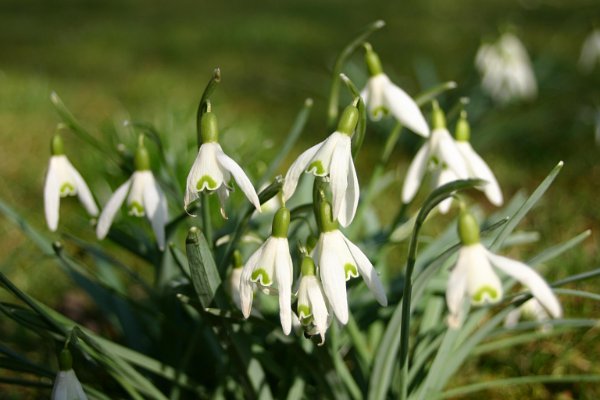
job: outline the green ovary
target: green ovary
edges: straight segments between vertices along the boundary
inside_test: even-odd
[[[306,170],[306,172],[311,173],[318,176],[323,176],[327,174],[327,173],[324,168],[322,163],[320,160],[316,160],[311,163]]]
[[[218,187],[217,183],[213,178],[208,175],[203,175],[198,181],[196,187],[198,191],[204,190],[205,187],[209,190],[216,190]]]
[[[489,286],[483,286],[476,291],[472,296],[473,302],[478,303],[483,303],[487,297],[491,302],[495,302],[499,300],[499,294],[497,290]]]
[[[75,187],[71,184],[67,182],[66,181],[60,188],[60,195],[61,197],[65,197],[71,195],[75,195],[76,193]]]
[[[266,286],[270,286],[272,283],[272,281],[265,269],[261,268],[254,270],[251,276],[251,281],[254,282],[260,282],[261,285]]]
[[[344,264],[345,279],[348,280],[354,277],[358,277],[358,272],[356,266],[353,265],[349,263]]]
[[[145,214],[144,207],[138,202],[134,201],[130,203],[128,207],[129,207],[128,214],[131,215],[138,217],[143,217]]]

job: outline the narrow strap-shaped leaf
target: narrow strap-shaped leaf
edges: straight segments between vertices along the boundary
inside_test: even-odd
[[[189,231],[186,240],[186,251],[193,285],[200,301],[204,308],[208,308],[215,298],[218,290],[221,285],[221,279],[208,244],[202,232],[197,227],[192,227]]]

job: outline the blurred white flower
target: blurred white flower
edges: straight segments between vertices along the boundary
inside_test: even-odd
[[[149,156],[141,141],[135,156],[136,171],[132,174],[131,178],[117,188],[105,206],[99,218],[96,230],[97,238],[102,239],[106,237],[115,216],[125,201],[128,209],[128,214],[138,217],[147,217],[152,226],[159,248],[164,251],[165,241],[165,228],[168,218],[167,202],[165,196],[150,170]]]
[[[503,196],[498,183],[493,173],[487,164],[475,151],[472,147],[469,141],[470,135],[470,128],[466,116],[466,112],[463,111],[457,125],[455,134],[456,140],[456,145],[465,162],[467,169],[469,178],[476,178],[484,180],[488,183],[481,188],[490,202],[498,207],[503,204]]]
[[[579,60],[579,66],[584,72],[589,73],[593,71],[596,66],[600,64],[600,29],[595,29],[587,36],[583,43]]]
[[[289,223],[289,210],[283,207],[274,216],[272,235],[252,254],[242,269],[240,283],[240,300],[242,312],[245,318],[249,317],[251,311],[253,298],[253,283],[266,294],[279,294],[280,319],[283,331],[286,335],[290,333],[292,325],[291,296],[291,290],[293,271],[293,265],[289,249],[287,234]]]
[[[221,204],[221,210],[223,214],[224,204],[233,188],[228,184],[232,177],[251,203],[255,206],[256,210],[260,212],[261,208],[258,196],[251,182],[242,169],[234,160],[225,154],[217,140],[217,131],[216,118],[212,112],[207,112],[202,116],[203,130],[202,134],[203,142],[200,147],[196,158],[187,177],[186,191],[184,201],[184,207],[187,211],[189,204],[199,198],[199,193],[203,191],[216,192]]]
[[[513,33],[504,33],[494,44],[482,44],[476,53],[475,64],[482,77],[482,87],[496,102],[503,103],[518,99],[533,99],[537,93],[537,83],[529,57],[525,48],[520,40]]]
[[[553,317],[557,318],[562,315],[562,309],[558,300],[546,282],[535,270],[523,263],[504,257],[495,254],[486,249],[479,241],[479,228],[476,221],[472,215],[466,211],[462,211],[459,217],[458,229],[460,238],[463,245],[459,251],[457,263],[450,274],[446,294],[446,299],[450,314],[448,318],[448,323],[451,328],[457,328],[461,326],[465,316],[464,301],[467,296],[473,305],[493,304],[499,302],[503,296],[503,290],[501,281],[492,267],[497,268],[526,286],[540,303]]]
[[[45,215],[48,227],[52,232],[57,229],[59,219],[60,197],[73,196],[77,195],[80,201],[88,213],[93,216],[97,216],[99,211],[92,195],[82,176],[79,173],[72,165],[64,154],[61,137],[57,135],[52,139],[52,153],[46,175],[44,189],[44,203]]]
[[[87,400],[87,397],[73,369],[70,369],[66,371],[59,371],[55,379],[51,395],[51,400]]]
[[[315,269],[314,262],[311,257],[305,255],[302,265],[302,276],[300,280],[298,291],[298,296],[297,311],[299,319],[309,335],[320,335],[321,339],[321,346],[325,340],[325,334],[333,319],[328,310],[327,304],[321,283],[315,274]]]
[[[238,309],[242,310],[241,304],[240,289],[240,285],[242,274],[242,268],[238,267],[234,267],[231,271],[228,280],[228,290],[233,302]]]
[[[504,323],[505,327],[510,328],[515,327],[521,317],[529,318],[541,323],[541,331],[547,332],[552,329],[552,325],[546,322],[550,319],[549,314],[539,301],[535,298],[531,298],[520,306],[508,313]]]
[[[350,279],[361,275],[367,286],[374,295],[377,301],[383,306],[387,306],[387,298],[382,284],[375,269],[364,253],[337,229],[337,223],[331,219],[331,209],[329,203],[323,202],[321,206],[321,232],[317,244],[311,254],[319,269],[319,273],[325,294],[338,320],[343,324],[348,323],[348,306],[346,288],[346,281]]]
[[[297,186],[300,176],[304,172],[322,177],[329,176],[332,194],[334,218],[338,219],[341,225],[345,227],[351,223],[355,215],[358,203],[360,190],[351,152],[351,138],[358,120],[358,110],[353,106],[348,106],[340,119],[337,131],[333,133],[324,141],[310,148],[301,154],[290,167],[286,175],[282,191],[285,202],[292,196]]]
[[[432,179],[432,187],[434,189],[450,182],[461,179],[467,179],[469,175],[466,162],[455,141],[448,131],[445,126],[445,118],[437,103],[434,103],[433,115],[434,127],[428,140],[417,153],[409,167],[403,184],[402,195],[402,201],[406,204],[413,200],[423,180],[425,173],[429,170],[433,174]],[[440,212],[445,213],[449,210],[452,199],[447,197],[439,206]]]

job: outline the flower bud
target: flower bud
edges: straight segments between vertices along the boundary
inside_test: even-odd
[[[348,105],[344,110],[338,124],[337,131],[338,132],[348,135],[348,136],[352,136],[358,122],[359,113],[357,108],[352,105]]]
[[[285,207],[281,207],[275,214],[273,219],[272,230],[272,236],[279,238],[287,238],[287,236],[290,220],[290,214],[289,210]]]

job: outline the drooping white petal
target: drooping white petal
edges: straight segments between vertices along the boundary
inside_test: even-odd
[[[426,142],[418,151],[410,165],[405,179],[403,184],[402,193],[402,201],[406,204],[412,200],[416,194],[418,189],[420,186],[428,165],[430,154],[430,143]]]
[[[102,239],[106,237],[113,220],[116,214],[119,210],[125,199],[132,183],[132,179],[131,178],[123,184],[115,191],[102,211],[100,215],[96,229],[96,232],[98,239]]]
[[[493,173],[487,164],[474,150],[469,142],[463,141],[457,142],[457,147],[465,160],[468,170],[470,178],[479,178],[489,182],[483,187],[484,192],[491,203],[497,206],[503,205],[503,197],[498,183]]]
[[[338,219],[342,209],[341,209],[348,185],[348,179],[349,159],[351,163],[351,154],[350,149],[351,145],[350,136],[344,135],[346,137],[340,138],[334,150],[331,158],[330,173],[330,180],[332,195],[332,203],[333,208],[332,213],[334,219]],[[340,222],[344,227],[348,226],[352,219],[352,217],[349,222],[344,218],[344,223]]]
[[[252,254],[243,267],[240,282],[240,298],[241,308],[244,318],[248,318],[251,312],[253,297],[253,293],[251,279],[252,274],[257,265],[257,264],[261,257],[262,252],[265,246],[266,242],[265,242]]]
[[[558,300],[544,279],[534,270],[525,264],[502,256],[496,255],[486,250],[486,254],[492,264],[507,274],[520,282],[528,288],[536,299],[543,305],[554,318],[558,318],[562,316],[562,309]]]
[[[287,201],[294,193],[301,175],[305,170],[311,160],[324,142],[324,141],[313,146],[301,154],[292,164],[286,174],[282,190],[284,199]]]
[[[328,325],[328,320],[329,314],[321,285],[315,276],[302,277],[308,281],[307,288],[307,295],[309,300],[314,322],[318,332],[321,337],[321,345],[325,339],[325,335]]]
[[[284,238],[277,238],[277,252],[275,260],[275,276],[277,283],[279,294],[280,320],[284,334],[288,335],[291,331],[292,322],[291,299],[291,293],[293,266],[291,257],[289,252],[288,241]]]
[[[224,219],[228,219],[228,218],[225,211],[225,206],[226,202],[229,197],[229,188],[226,187],[228,186],[223,185],[217,189],[216,192],[219,200],[220,206],[220,212],[221,214]]]
[[[346,189],[345,195],[342,200],[340,212],[338,216],[338,221],[342,226],[347,227],[352,221],[356,213],[359,200],[360,191],[356,171],[352,158],[350,157],[348,161],[348,186]]]
[[[452,170],[444,168],[436,171],[434,175],[433,181],[436,188],[444,185],[458,179]],[[445,214],[449,211],[452,203],[452,197],[448,197],[442,201],[439,205],[439,209],[440,213]]]
[[[97,216],[99,212],[98,208],[91,192],[84,180],[77,170],[74,168],[70,162],[68,162],[68,167],[73,180],[74,180],[77,193],[79,199],[88,213],[93,216]]]
[[[487,256],[487,251],[480,243],[461,247],[461,257],[464,257],[464,262],[468,270],[467,277],[467,288],[471,302],[476,305],[481,305],[487,303],[495,303],[501,300],[503,295],[502,285],[499,278],[493,270]]]
[[[46,221],[48,226],[51,231],[55,231],[57,228],[59,218],[60,198],[60,183],[58,179],[56,167],[56,162],[54,161],[54,157],[51,157],[46,175],[44,190],[44,206]]]
[[[255,207],[258,212],[261,212],[260,202],[255,190],[251,182],[242,169],[235,161],[225,154],[219,146],[216,153],[217,159],[221,166],[231,174],[242,191],[248,199]]]
[[[451,315],[456,317],[459,316],[465,296],[467,287],[468,262],[470,261],[469,255],[464,255],[461,247],[459,253],[457,262],[454,268],[450,273],[446,293],[446,302]]]
[[[387,306],[387,299],[384,288],[375,269],[370,261],[362,251],[348,239],[344,237],[344,240],[357,265],[358,270],[367,286],[373,294],[380,305]]]
[[[420,109],[413,99],[404,91],[389,80],[388,83],[384,88],[384,96],[385,104],[391,113],[402,124],[414,132],[424,137],[429,137],[430,131],[429,127]]]
[[[437,129],[431,134],[436,136],[437,145],[434,151],[442,163],[446,165],[449,169],[453,171],[457,179],[467,179],[469,175],[466,164],[461,154],[456,145],[455,141],[445,127],[441,129]]]
[[[317,261],[319,268],[320,276],[326,296],[338,320],[343,324],[348,323],[348,308],[346,290],[346,283],[344,267],[338,256],[337,250],[332,244],[326,243],[322,237],[323,243],[321,248],[321,252]],[[325,233],[320,236],[328,235],[330,233]]]
[[[51,396],[51,400],[87,400],[87,397],[73,369],[65,371],[59,371],[56,376]]]
[[[159,249],[164,251],[165,245],[165,227],[168,218],[167,209],[167,204],[165,196],[152,175],[150,177],[144,188],[144,201],[143,205],[146,211],[146,215],[151,223],[157,242]]]
[[[363,89],[364,96],[362,93],[363,100],[367,106],[371,120],[376,121],[380,120],[384,116],[387,111],[384,104],[384,88],[389,82],[389,80],[385,74],[383,73],[370,77],[364,90]]]

